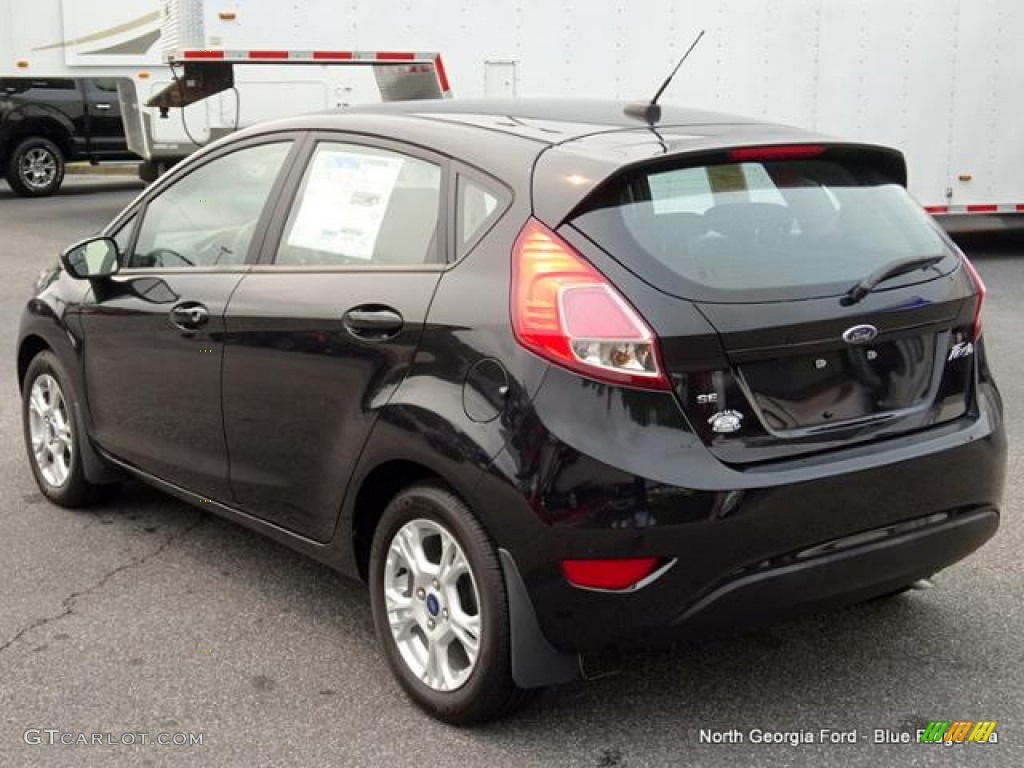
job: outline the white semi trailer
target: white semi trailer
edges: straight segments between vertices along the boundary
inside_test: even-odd
[[[150,74],[147,81],[134,72],[125,101],[142,116],[133,144],[146,158],[191,147],[175,103],[186,102],[185,124],[198,140],[276,114],[328,107],[397,96],[449,95],[449,77],[460,97],[515,96],[649,98],[700,28],[709,32],[662,100],[749,115],[901,148],[908,157],[911,191],[935,214],[1024,213],[1024,48],[1018,39],[1024,27],[1024,3],[1019,0],[502,0],[381,0],[266,2],[254,0],[0,0],[0,76],[26,60],[30,71],[59,65],[75,71],[123,62]],[[187,62],[194,90],[170,79],[168,60],[182,76]],[[153,38],[146,54],[126,53],[128,41]],[[371,62],[383,66],[326,68],[326,62]],[[157,97],[169,116],[142,106]],[[64,47],[40,49],[51,38]],[[234,92],[224,85],[239,84],[238,109]],[[303,82],[282,91],[279,82]],[[314,67],[285,67],[302,61]]]

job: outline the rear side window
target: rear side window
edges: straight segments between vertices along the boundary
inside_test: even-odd
[[[905,257],[951,253],[931,220],[898,184],[891,183],[873,169],[819,159],[721,164],[663,169],[635,173],[602,192],[573,224],[637,274],[662,289],[681,296],[712,301],[751,301],[838,295],[882,265]],[[953,258],[928,271],[919,271],[888,282],[887,287],[928,279],[954,268]]]
[[[508,206],[508,194],[496,186],[486,185],[482,182],[463,174],[459,174],[457,185],[456,226],[457,234],[457,254],[459,258],[473,248]]]
[[[70,91],[76,91],[77,87],[73,79],[55,78],[0,78],[0,92],[10,95],[21,93],[35,89],[40,89]]]

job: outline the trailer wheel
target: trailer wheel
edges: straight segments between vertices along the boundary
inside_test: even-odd
[[[6,170],[6,180],[17,195],[25,197],[41,197],[54,194],[61,186],[65,172],[65,161],[61,149],[50,140],[39,137],[30,137],[17,144],[9,158]]]

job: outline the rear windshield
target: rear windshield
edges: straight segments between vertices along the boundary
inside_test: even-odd
[[[763,301],[838,295],[881,266],[908,257],[951,253],[936,225],[899,184],[893,184],[873,169],[817,159],[735,163],[636,172],[605,189],[572,224],[637,275],[663,290],[684,297],[718,302]],[[957,261],[951,257],[930,268],[885,281],[880,290],[932,279],[953,269]]]

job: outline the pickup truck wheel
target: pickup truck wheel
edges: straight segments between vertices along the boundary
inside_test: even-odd
[[[48,139],[38,137],[26,138],[17,145],[9,157],[6,173],[6,180],[17,195],[28,197],[39,197],[51,195],[59,189],[64,178],[65,164],[63,153],[57,145]]]

